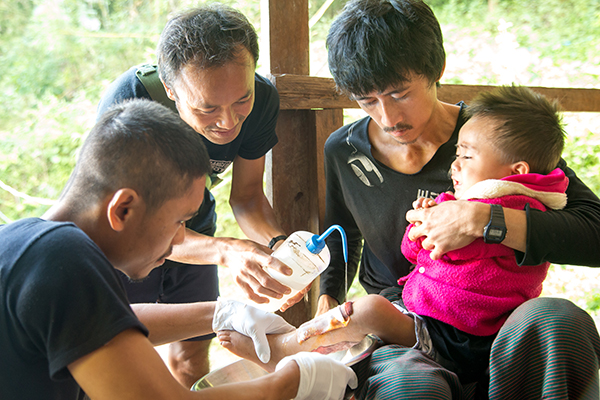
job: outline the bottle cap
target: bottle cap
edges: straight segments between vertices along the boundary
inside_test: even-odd
[[[342,240],[343,253],[345,262],[347,262],[348,257],[347,254],[347,242],[345,232],[341,226],[337,225],[332,225],[321,235],[314,235],[306,242],[306,246],[309,251],[314,254],[320,253],[325,246],[325,240],[333,231],[337,229],[340,233]]]

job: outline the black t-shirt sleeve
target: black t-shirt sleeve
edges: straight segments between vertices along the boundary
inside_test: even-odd
[[[279,109],[279,96],[275,87],[266,79],[257,74],[255,76],[255,102],[252,113],[249,115],[244,128],[248,130],[244,135],[243,141],[239,149],[238,154],[241,158],[252,160],[257,159],[263,156],[272,148],[277,144],[278,140],[275,131]]]
[[[337,159],[341,157],[336,154],[341,147],[339,143],[346,135],[347,127],[343,127],[331,135],[326,143],[324,152],[326,184],[326,201],[325,228],[335,224],[342,226],[346,234],[348,249],[348,288],[353,281],[359,264],[362,246],[362,235],[352,215],[345,202],[345,197],[341,185],[341,176],[342,172],[338,166]],[[327,244],[331,254],[330,264],[320,276],[320,295],[327,294],[337,299],[340,304],[344,301],[346,295],[345,291],[346,267],[342,249],[341,236],[333,234],[328,237]]]
[[[48,362],[51,377],[58,379],[68,376],[67,365],[99,348],[126,329],[135,328],[147,335],[147,330],[134,314],[126,299],[126,295],[115,270],[94,243],[75,227],[63,227],[56,230],[61,234],[48,234],[41,237],[35,245],[28,249],[19,262],[22,267],[16,269],[12,278],[14,290],[9,306],[18,321],[24,346],[33,354],[43,353]]]
[[[561,264],[583,265],[596,267],[600,266],[600,206],[600,200],[576,175],[572,169],[568,168],[565,161],[561,160],[558,166],[564,171],[569,180],[569,185],[566,192],[567,196],[567,205],[563,210],[542,212],[538,210],[528,210],[527,231],[527,248],[525,254],[516,251],[518,265],[538,265],[545,261]]]
[[[108,86],[100,101],[98,106],[96,119],[98,120],[110,107],[125,100],[137,98],[142,98],[151,99],[150,95],[136,75],[137,67],[132,67],[120,76]]]

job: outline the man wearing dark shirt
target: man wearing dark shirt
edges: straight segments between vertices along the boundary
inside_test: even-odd
[[[326,208],[324,225],[340,224],[345,230],[348,240],[348,282],[352,281],[360,263],[359,280],[368,293],[379,293],[384,289],[387,297],[398,296],[397,279],[409,273],[411,265],[401,253],[400,244],[408,222],[419,224],[410,231],[410,239],[424,237],[422,244],[434,260],[481,237],[494,241],[483,232],[501,231],[497,242],[515,250],[515,260],[520,265],[538,265],[544,261],[600,266],[600,200],[561,159],[558,165],[569,178],[567,207],[559,211],[502,209],[504,218],[493,218],[489,204],[453,200],[432,208],[412,210],[412,204],[419,197],[432,197],[453,187],[448,172],[454,159],[458,131],[465,122],[464,103],[450,104],[438,100],[437,91],[446,63],[441,28],[431,9],[421,0],[350,0],[332,24],[327,39],[329,66],[337,87],[356,101],[369,116],[333,132],[325,144]],[[513,312],[492,346],[489,377],[490,398],[516,398],[510,391],[518,387],[533,398],[552,396],[565,399],[574,390],[598,389],[598,355],[600,351],[600,338],[583,311],[573,313],[566,310],[578,308],[566,300],[540,298],[527,301]],[[457,398],[474,393],[463,387],[455,375],[435,364],[416,350],[385,347],[375,353],[368,371],[369,379],[357,394],[382,398]],[[335,237],[331,237],[331,263],[321,276],[319,306],[320,314],[343,302],[346,295],[345,264]],[[479,395],[486,396],[488,381],[478,382]],[[531,348],[541,348],[534,357],[528,353]],[[569,354],[587,354],[584,360]],[[420,384],[410,384],[416,375]]]
[[[188,11],[171,19],[162,32],[158,46],[158,66],[133,67],[111,84],[99,104],[98,115],[102,115],[111,105],[130,98],[151,98],[177,110],[181,118],[201,136],[208,151],[211,163],[210,180],[205,193],[205,201],[189,224],[185,242],[175,247],[164,267],[156,270],[142,283],[133,283],[122,276],[131,303],[181,303],[216,300],[218,294],[217,264],[228,267],[236,282],[249,298],[263,302],[286,293],[288,288],[280,284],[262,270],[265,265],[284,271],[288,268],[272,257],[267,245],[272,248],[285,236],[263,191],[263,177],[266,153],[277,143],[275,128],[279,107],[279,99],[276,89],[268,80],[255,73],[258,56],[257,34],[246,18],[236,10],[222,5],[210,5]],[[213,334],[170,345],[168,359],[173,373],[187,388],[209,371],[208,350]],[[249,240],[213,237],[216,229],[215,200],[209,189],[221,181],[219,177],[231,164],[232,168],[230,203],[237,222]],[[154,77],[158,87],[157,93],[149,93],[143,82]]]
[[[56,204],[41,218],[24,219],[0,227],[0,396],[3,400],[44,399],[68,400],[83,399],[85,394],[94,399],[240,399],[341,398],[348,382],[355,387],[355,377],[351,369],[325,356],[306,354],[280,365],[279,371],[262,379],[236,386],[224,386],[191,393],[172,377],[153,345],[210,333],[213,329],[237,329],[245,334],[266,342],[265,334],[288,330],[290,326],[281,317],[229,300],[184,304],[151,304],[130,306],[117,270],[136,280],[145,278],[149,272],[163,263],[175,246],[185,240],[185,222],[193,217],[203,200],[206,176],[210,169],[208,155],[200,137],[174,113],[156,102],[135,100],[109,110],[92,129],[80,151],[75,170]],[[328,385],[314,385],[314,375],[325,379]]]

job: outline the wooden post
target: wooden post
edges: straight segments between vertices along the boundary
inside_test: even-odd
[[[323,110],[314,111],[315,115],[316,145],[316,171],[318,207],[318,222],[319,232],[322,232],[329,227],[324,226],[325,202],[325,186],[324,161],[324,156],[323,151],[325,143],[330,134],[339,128],[343,125],[343,109],[325,109]],[[309,295],[309,300],[311,316],[314,316],[317,310],[320,281],[320,277],[313,282],[313,287]]]
[[[272,74],[286,74],[309,75],[309,51],[308,0],[268,0],[268,21],[270,70]]]
[[[285,231],[289,233],[299,230],[318,232],[318,183],[316,179],[316,142],[315,113],[310,110],[281,110],[276,129],[279,141],[270,153],[267,162],[267,193],[277,217]],[[268,0],[269,61],[271,74],[289,74],[309,75],[309,47],[308,0]],[[284,318],[296,327],[312,317],[310,302],[302,301],[283,313]]]

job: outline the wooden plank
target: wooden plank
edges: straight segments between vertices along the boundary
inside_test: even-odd
[[[267,164],[267,195],[273,207],[275,214],[283,229],[289,233],[299,230],[318,232],[319,228],[318,219],[318,181],[314,178],[318,175],[317,168],[316,135],[309,133],[315,130],[314,112],[309,110],[285,110],[280,113],[276,127],[279,143],[271,150],[269,160]],[[284,318],[293,325],[298,326],[313,316],[311,302],[305,300],[295,305],[283,314]]]
[[[327,139],[332,132],[343,126],[343,109],[328,109],[324,110],[315,111],[316,135],[316,165],[317,173],[316,177],[318,184],[317,191],[318,189],[319,228],[319,232],[323,232],[328,227],[324,226],[325,198],[325,187],[324,160],[324,155],[323,150]]]
[[[359,108],[358,104],[344,95],[337,92],[333,78],[328,78],[292,75],[284,74],[286,75],[271,75],[271,80],[277,88],[280,96],[280,105],[281,109],[321,109],[344,108]]]
[[[280,142],[270,153],[267,171],[267,191],[276,216],[285,231],[289,233],[298,230],[306,230],[314,232],[318,229],[318,202],[316,176],[314,113],[304,110],[282,110],[279,115],[276,131]],[[271,74],[288,74],[309,75],[309,53],[308,0],[268,0],[268,22],[269,44],[270,70]],[[287,321],[296,326],[312,318],[310,302],[301,301],[282,314]]]
[[[343,125],[343,109],[329,109],[325,110],[313,111],[315,116],[316,138],[315,146],[317,191],[318,203],[318,224],[319,228],[318,232],[321,233],[328,227],[324,227],[325,202],[325,187],[324,160],[324,155],[323,151],[325,143],[330,134],[339,128]],[[309,297],[309,301],[311,312],[311,316],[316,314],[318,306],[318,301],[320,282],[318,277],[313,283]]]
[[[317,176],[315,136],[307,133],[315,130],[314,115],[310,110],[285,110],[280,112],[276,128],[279,143],[271,151],[271,163],[272,173],[267,178],[270,190],[266,192],[270,195],[275,214],[286,232],[292,232],[299,229],[305,230],[310,229],[315,232],[319,229],[318,222],[318,215],[310,215],[313,211],[317,210],[317,182],[313,177]]]
[[[570,112],[600,112],[600,89],[565,88],[529,87],[533,90],[545,96],[550,99],[557,99],[563,111]],[[472,99],[480,92],[485,91],[489,91],[495,88],[495,86],[459,85],[443,85],[438,91],[438,98],[445,102],[452,103],[456,103],[463,100],[467,103]]]
[[[335,88],[335,84],[332,78],[285,75],[276,75],[271,78],[278,89],[280,96],[282,109],[316,109],[339,108],[358,108],[357,103],[338,93]],[[564,111],[573,112],[600,112],[600,89],[531,87],[531,89],[551,99],[557,99]],[[438,98],[445,102],[456,103],[462,100],[469,102],[479,92],[492,90],[496,86],[472,85],[443,85],[438,90]]]
[[[269,0],[269,18],[270,70],[272,74],[281,74],[285,73],[290,74],[309,75],[309,52],[310,44],[309,40],[308,13],[308,0]]]

